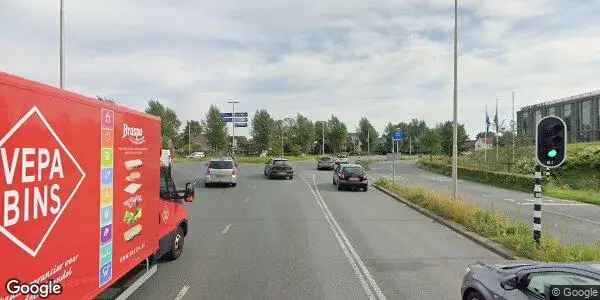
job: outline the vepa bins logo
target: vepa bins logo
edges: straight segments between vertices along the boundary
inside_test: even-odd
[[[37,107],[32,107],[0,140],[0,233],[25,252],[34,257],[37,255],[65,210],[69,205],[84,179],[85,173],[72,154]],[[0,242],[4,242],[0,236]]]
[[[130,127],[128,124],[124,123],[123,125],[123,129],[122,138],[125,138],[129,140],[132,144],[139,145],[144,143],[145,139],[142,128]]]

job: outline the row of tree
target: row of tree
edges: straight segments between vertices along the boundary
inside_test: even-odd
[[[242,136],[236,137],[236,152],[251,155],[267,153],[274,155],[292,155],[327,152],[326,153],[354,152],[386,154],[392,151],[392,136],[394,132],[401,131],[405,133],[406,139],[398,145],[401,152],[443,154],[452,155],[452,122],[448,121],[431,128],[422,120],[414,119],[409,122],[388,123],[381,135],[366,117],[361,119],[354,133],[349,133],[347,126],[334,114],[326,121],[313,121],[299,113],[295,117],[275,118],[265,109],[258,109],[251,120],[250,139]],[[221,117],[219,109],[212,104],[203,121],[188,121],[183,125],[174,111],[155,100],[150,100],[145,112],[161,117],[163,148],[169,148],[182,155],[195,151],[208,151],[215,154],[228,153],[232,147],[232,140],[228,133],[227,125]],[[466,151],[467,135],[463,125],[458,126],[458,143],[460,152]]]

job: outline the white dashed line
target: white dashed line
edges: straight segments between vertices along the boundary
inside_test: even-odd
[[[183,299],[183,298],[187,293],[190,288],[190,286],[188,285],[184,285],[178,293],[174,299],[175,300],[179,300]]]
[[[248,203],[250,199],[248,198],[250,197],[246,197],[244,200],[245,203]]]
[[[229,224],[220,232],[224,235],[227,234],[227,233],[229,230],[231,226],[231,224]]]

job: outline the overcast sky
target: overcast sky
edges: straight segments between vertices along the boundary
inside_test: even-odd
[[[225,100],[238,98],[240,110],[252,113],[257,109],[266,108],[277,118],[302,113],[314,120],[322,120],[334,113],[353,130],[362,116],[368,117],[380,132],[387,122],[407,121],[413,118],[425,119],[430,125],[452,118],[452,51],[453,1],[396,0],[242,1],[222,0],[204,1],[162,0],[96,1],[64,0],[66,20],[66,88],[90,96],[100,95],[117,99],[120,103],[142,110],[149,99],[156,98],[176,110],[181,120],[204,118],[208,105],[215,104],[223,110],[230,110]],[[549,99],[577,94],[600,88],[600,1],[489,0],[460,1],[459,22],[459,121],[466,124],[470,137],[484,128],[485,103],[492,114],[496,98],[500,99],[500,119],[510,118],[511,92],[515,90],[517,107]],[[1,0],[0,70],[53,85],[58,85],[59,0]]]

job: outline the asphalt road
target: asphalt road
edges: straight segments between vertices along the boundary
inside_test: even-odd
[[[261,165],[242,165],[240,182],[236,188],[204,188],[202,184],[196,189],[196,201],[189,206],[190,228],[183,255],[176,261],[159,263],[158,272],[133,295],[132,299],[460,299],[460,284],[467,265],[476,261],[501,262],[500,257],[376,190],[365,192],[338,192],[332,184],[330,171],[315,171],[313,163],[295,163],[296,177],[292,180],[268,180],[263,177]],[[205,171],[199,163],[182,163],[175,166],[175,177],[179,184],[192,180]]]
[[[544,197],[542,220],[544,230],[566,243],[582,243],[589,244],[600,241],[600,206],[572,201],[562,200],[549,197]],[[474,203],[482,207],[498,211],[506,215],[520,220],[528,224],[532,224],[533,214],[533,193],[520,192],[464,180],[459,180],[459,194],[461,198]],[[413,186],[420,186],[449,195],[451,194],[451,178],[443,175],[420,169],[416,165],[414,161],[398,161],[396,165],[397,183]],[[370,171],[371,177],[383,177],[391,179],[392,175],[392,161],[384,161],[373,164]]]

